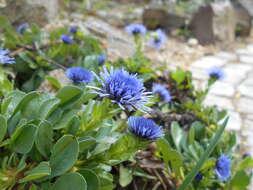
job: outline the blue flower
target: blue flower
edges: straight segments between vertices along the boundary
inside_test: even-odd
[[[101,66],[103,65],[106,59],[107,58],[103,55],[100,55],[98,58],[98,65]]]
[[[0,50],[0,64],[15,64],[16,63],[14,58],[7,55],[11,52],[10,51],[2,49],[1,47]]]
[[[65,34],[62,34],[61,37],[62,41],[66,44],[72,44],[74,41],[72,38]]]
[[[208,70],[208,73],[210,78],[214,78],[216,80],[222,80],[225,76],[225,74],[222,68],[215,66],[211,68]]]
[[[228,180],[228,179],[231,175],[231,161],[229,157],[225,155],[223,155],[219,157],[216,162],[216,167],[215,171],[217,175],[217,176],[220,180],[224,181]]]
[[[161,129],[162,127],[157,125],[153,120],[144,118],[144,117],[131,116],[128,120],[128,124],[130,128],[130,131],[136,135],[142,138],[150,140],[153,140],[160,137],[164,136],[164,135]]]
[[[246,153],[242,155],[242,157],[243,159],[247,157],[251,157],[251,154],[250,153]]]
[[[93,74],[91,72],[80,67],[72,67],[68,69],[67,68],[66,73],[67,77],[74,83],[77,84],[84,83],[88,83],[92,81],[93,79]]]
[[[29,24],[24,24],[20,25],[17,29],[18,34],[23,35],[26,29],[29,28]]]
[[[195,177],[195,181],[198,182],[199,182],[203,179],[203,175],[200,171]]]
[[[171,97],[170,93],[164,86],[159,84],[154,84],[156,85],[153,85],[152,91],[154,94],[158,94],[163,102],[167,103],[171,101]]]
[[[154,48],[159,49],[165,44],[167,38],[165,33],[160,29],[157,29],[150,37],[149,42],[150,40],[150,46]]]
[[[144,25],[140,24],[130,24],[125,27],[126,32],[130,35],[139,35],[137,34],[145,35],[147,31],[146,27]]]
[[[70,28],[69,31],[71,33],[76,33],[78,29],[78,27],[76,26],[74,26]]]
[[[149,111],[149,108],[145,106],[148,102],[150,98],[150,93],[148,92],[144,92],[145,88],[142,81],[135,76],[137,75],[132,75],[123,69],[115,70],[112,67],[109,73],[105,67],[104,68],[104,72],[100,73],[100,77],[96,76],[99,81],[101,82],[102,86],[101,88],[93,87],[92,86],[89,88],[93,88],[97,94],[98,94],[102,97],[108,97],[113,101],[111,102],[116,103],[124,110],[126,108],[131,111],[131,110],[138,109],[144,112]]]

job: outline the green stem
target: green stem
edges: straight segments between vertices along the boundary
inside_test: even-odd
[[[209,156],[213,151],[215,147],[219,141],[227,124],[228,120],[228,117],[219,128],[217,132],[216,132],[209,145],[207,149],[203,154],[198,162],[196,166],[186,177],[183,183],[177,190],[185,190],[187,186],[191,183],[201,168],[204,163],[208,158]]]

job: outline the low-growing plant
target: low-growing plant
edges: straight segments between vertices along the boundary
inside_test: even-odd
[[[127,27],[127,32],[135,38],[136,46],[136,54],[127,59],[119,59],[113,62],[106,59],[106,55],[99,41],[89,36],[84,35],[78,28],[68,28],[53,29],[49,32],[41,29],[34,25],[21,25],[17,31],[12,28],[7,20],[1,17],[0,21],[3,23],[4,33],[1,44],[12,51],[0,49],[0,93],[1,97],[0,112],[0,189],[5,190],[94,190],[131,189],[214,190],[218,189],[229,190],[246,190],[250,183],[252,175],[253,159],[249,154],[241,155],[240,145],[236,142],[236,133],[225,130],[228,119],[227,112],[215,106],[205,106],[203,102],[213,84],[218,80],[222,80],[224,74],[221,68],[211,68],[206,74],[210,76],[206,86],[201,91],[194,88],[191,72],[179,69],[167,72],[166,66],[159,67],[154,65],[143,53],[146,42],[158,51],[165,42],[165,35],[162,31],[148,32],[144,26],[135,24]],[[61,81],[51,78],[46,78],[59,88],[55,95],[47,92],[33,91],[45,77],[49,71],[59,67],[63,69],[69,81],[69,85],[61,86]],[[156,76],[156,70],[163,71],[163,75]],[[28,72],[28,78],[20,77]]]

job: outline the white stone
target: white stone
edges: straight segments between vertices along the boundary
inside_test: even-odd
[[[242,97],[237,104],[237,108],[239,112],[244,113],[253,114],[253,99],[251,98]]]
[[[240,113],[229,111],[228,114],[229,118],[228,123],[226,127],[226,130],[232,130],[239,131],[241,128],[242,124],[242,120],[239,114]]]
[[[218,81],[218,82],[215,83],[211,88],[210,93],[213,94],[223,96],[230,97],[234,96],[235,92],[235,90],[233,86],[231,84],[223,82]]]
[[[251,70],[251,67],[249,65],[243,64],[228,64],[224,69],[225,76],[223,80],[223,82],[234,84],[237,84],[241,82],[247,77],[247,73]]]
[[[234,108],[232,103],[230,99],[223,97],[216,96],[214,95],[208,94],[205,100],[204,99],[204,104],[208,106],[218,105],[217,106],[219,107],[217,108],[224,109],[233,110]]]
[[[220,52],[214,55],[218,57],[219,57],[228,61],[233,61],[237,59],[237,55],[233,53],[227,52]]]
[[[194,67],[190,67],[189,70],[190,71],[192,72],[193,79],[202,80],[208,80],[208,74],[207,70]]]
[[[253,86],[242,85],[241,84],[238,88],[240,94],[248,97],[252,98],[252,102],[253,100]]]
[[[227,60],[221,58],[216,56],[208,56],[201,58],[201,59],[194,62],[192,62],[194,63],[190,66],[199,68],[204,69],[208,69],[212,67],[217,66],[219,67],[224,65],[227,61]]]
[[[253,55],[241,55],[239,58],[240,62],[244,63],[251,64],[253,65]]]

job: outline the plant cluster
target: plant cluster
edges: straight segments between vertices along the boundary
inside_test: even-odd
[[[220,110],[215,106],[204,106],[203,101],[209,90],[214,83],[224,77],[223,71],[219,68],[213,68],[206,73],[210,76],[206,86],[203,90],[196,90],[193,85],[191,73],[179,68],[175,71],[166,71],[166,67],[152,66],[151,61],[145,57],[142,50],[144,41],[148,42],[151,46],[159,50],[166,38],[165,34],[160,30],[149,33],[143,25],[133,24],[126,27],[126,31],[135,38],[136,46],[136,54],[126,60],[120,59],[113,62],[107,60],[106,53],[101,43],[90,36],[84,34],[76,27],[53,29],[49,31],[42,30],[35,25],[22,25],[16,31],[5,18],[1,17],[0,21],[4,31],[1,41],[0,60],[1,67],[0,74],[0,90],[1,94],[0,115],[0,190],[93,190],[134,189],[215,190],[219,189],[228,190],[246,190],[249,185],[252,174],[253,160],[250,154],[241,155],[240,147],[237,143],[235,133],[224,131],[228,118],[225,110]],[[61,67],[65,72],[66,76],[69,80],[69,85],[61,86],[58,79],[46,78],[48,71]],[[42,80],[49,80],[58,91],[54,94],[43,92],[35,91]],[[163,77],[155,75],[157,70],[164,71]]]

